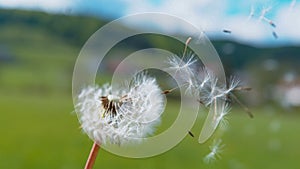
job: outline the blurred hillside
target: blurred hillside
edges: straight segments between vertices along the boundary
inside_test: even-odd
[[[0,81],[2,93],[15,92],[20,92],[41,94],[62,93],[70,94],[72,73],[74,64],[81,47],[92,34],[108,21],[97,18],[84,16],[71,16],[59,14],[51,14],[47,13],[17,10],[8,10],[0,9]],[[292,83],[300,83],[298,78],[300,62],[300,48],[295,46],[289,46],[273,48],[257,48],[229,41],[212,41],[221,58],[227,73],[241,75],[257,92],[254,98],[258,96],[263,100],[274,95],[273,89],[278,85],[289,85],[284,82],[289,76],[293,76]],[[117,45],[116,52],[112,52],[112,59],[105,62],[109,65],[121,55],[125,56],[136,50],[151,47],[158,47],[169,50],[175,53],[182,53],[183,45],[168,38],[155,35],[143,35],[124,40],[125,41]],[[119,26],[126,29],[123,25]],[[102,69],[108,69],[108,66]]]

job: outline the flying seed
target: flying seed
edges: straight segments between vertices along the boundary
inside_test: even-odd
[[[224,29],[223,32],[226,33],[231,34],[231,30]]]
[[[185,44],[184,53],[183,51],[183,56],[184,58],[187,50],[187,48],[189,44],[192,39],[190,36],[186,41]]]
[[[276,32],[274,31],[273,30],[272,34],[275,39],[278,39],[278,36]]]
[[[237,91],[242,91],[240,90],[245,91],[249,91],[253,89],[250,87],[246,87],[240,86],[242,87],[237,87],[234,89],[232,90]]]
[[[274,22],[270,20],[269,23],[272,27],[276,28],[276,26]]]
[[[190,131],[188,131],[188,134],[192,137],[194,138],[194,134]]]

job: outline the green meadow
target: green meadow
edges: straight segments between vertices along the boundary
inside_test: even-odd
[[[82,169],[84,165],[93,142],[80,129],[72,101],[71,87],[73,68],[81,46],[73,43],[61,36],[35,25],[17,23],[2,23],[0,29],[0,37],[1,51],[8,51],[9,59],[0,63],[0,169]],[[213,137],[221,137],[225,146],[219,159],[210,164],[203,163],[203,158],[210,152],[209,147],[213,139],[204,144],[199,144],[197,140],[207,112],[202,110],[192,130],[196,138],[187,135],[182,142],[169,151],[154,157],[142,159],[131,159],[117,156],[101,149],[98,155],[94,169],[107,168],[154,169],[180,169],[184,168],[193,169],[197,168],[218,169],[297,169],[300,165],[298,158],[300,154],[299,148],[300,138],[300,117],[295,110],[286,111],[273,104],[266,104],[265,106],[249,107],[255,116],[252,120],[236,104],[228,117],[229,125],[225,131],[218,130]],[[179,102],[175,97],[170,97],[159,128],[160,132],[168,128],[176,118]],[[99,82],[109,80],[108,75],[99,76]]]
[[[203,158],[209,151],[209,147],[211,140],[204,144],[198,144],[197,139],[203,121],[203,117],[198,119],[193,130],[195,138],[187,135],[183,141],[171,150],[160,155],[154,157],[143,159],[131,159],[117,156],[101,149],[96,160],[95,168],[147,168],[164,169],[168,168],[172,169],[189,168],[218,168],[226,169],[243,168],[247,169],[256,168],[266,168],[279,169],[283,168],[296,169],[299,165],[298,158],[300,154],[298,147],[300,137],[299,116],[293,115],[286,116],[271,110],[253,110],[255,114],[255,119],[250,119],[240,109],[235,109],[229,116],[229,126],[226,132],[222,133],[222,139],[225,146],[220,159],[210,164],[203,163]],[[87,136],[81,132],[77,119],[76,114],[72,113],[73,109],[72,100],[70,96],[60,95],[43,96],[22,94],[12,94],[8,95],[1,95],[0,99],[1,103],[1,118],[0,129],[2,134],[0,148],[0,168],[4,168],[19,169],[24,168],[32,169],[45,168],[78,169],[83,168],[86,159],[92,145],[92,141]],[[177,107],[177,102],[173,101],[169,101],[167,107],[162,123],[166,127],[171,124],[172,119],[177,116],[173,107]],[[217,132],[216,135],[221,134]]]

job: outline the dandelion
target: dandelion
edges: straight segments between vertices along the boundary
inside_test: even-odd
[[[142,138],[153,133],[154,127],[158,125],[160,121],[160,115],[164,107],[164,97],[161,90],[157,84],[156,79],[148,76],[144,73],[140,73],[135,76],[127,89],[113,90],[111,85],[106,84],[100,87],[98,86],[91,86],[84,89],[81,92],[78,96],[78,104],[76,105],[76,109],[82,130],[95,142],[86,166],[91,166],[99,148],[99,145],[108,143],[121,145],[131,143],[136,143],[139,139],[136,138]]]
[[[210,153],[206,155],[203,159],[206,164],[211,163],[221,158],[220,153],[222,152],[225,145],[220,143],[222,143],[222,140],[220,139],[218,140],[214,140],[211,146],[209,146],[210,149]]]

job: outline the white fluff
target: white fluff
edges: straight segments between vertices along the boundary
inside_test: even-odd
[[[99,144],[106,144],[107,142],[120,145],[137,141],[137,138],[142,138],[153,133],[155,125],[156,127],[160,121],[160,115],[164,108],[164,96],[155,79],[143,74],[138,74],[133,79],[128,89],[113,91],[111,86],[107,84],[100,87],[96,86],[91,86],[83,89],[78,96],[78,104],[76,105],[76,109],[83,131],[89,135],[89,137]],[[105,109],[101,100],[103,96],[117,105],[115,116],[105,115]],[[122,102],[122,104],[118,104],[118,102]]]

